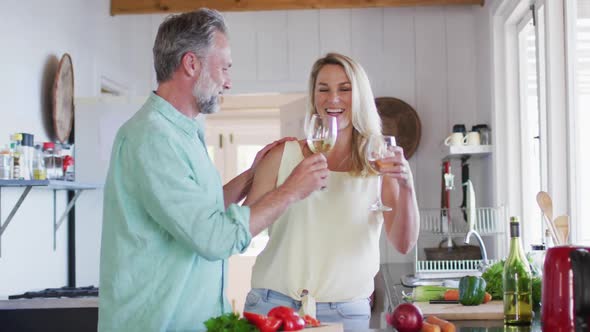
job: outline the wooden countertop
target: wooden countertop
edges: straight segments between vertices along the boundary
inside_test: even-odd
[[[26,299],[4,300],[0,300],[0,310],[36,309],[57,309],[80,308],[98,308],[98,297],[81,297],[79,298],[42,298]]]

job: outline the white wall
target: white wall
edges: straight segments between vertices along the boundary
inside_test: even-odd
[[[76,97],[98,95],[101,75],[127,86],[131,92],[149,90],[151,82],[149,51],[151,20],[150,16],[109,17],[109,1],[96,1],[58,0],[54,1],[30,0],[13,2],[0,13],[0,29],[3,33],[0,60],[0,144],[8,143],[9,135],[14,132],[28,132],[34,134],[36,141],[45,141],[53,138],[50,122],[51,87],[59,59],[65,51],[72,56],[74,69]],[[48,190],[33,189],[2,237],[0,264],[0,297],[33,289],[63,286],[67,284],[67,222],[58,231],[57,250],[53,251],[52,227],[53,217],[52,192]],[[3,222],[22,191],[22,188],[2,188],[1,215]],[[65,193],[57,192],[57,212],[58,218],[65,206],[66,198]],[[78,225],[84,224],[84,213],[95,213],[95,211],[78,211]],[[91,282],[95,284],[97,279],[94,275]]]
[[[470,126],[480,122],[489,123],[490,116],[489,77],[489,43],[486,39],[488,22],[482,19],[488,9],[475,6],[450,6],[446,7],[421,7],[226,13],[231,35],[234,65],[232,69],[233,93],[290,92],[305,92],[309,69],[315,59],[328,51],[336,51],[351,55],[367,69],[376,96],[392,96],[404,100],[416,109],[422,120],[422,138],[419,149],[410,161],[414,171],[419,202],[422,207],[438,207],[440,200],[440,159],[442,155],[441,142],[454,123],[464,123]],[[154,76],[152,66],[151,48],[155,32],[164,15],[108,16],[108,1],[81,3],[63,0],[49,4],[39,0],[31,1],[34,5],[16,4],[14,9],[0,14],[0,26],[5,31],[17,31],[7,37],[10,48],[27,51],[0,54],[0,70],[9,78],[0,82],[0,92],[3,102],[0,138],[17,129],[48,137],[42,123],[42,113],[49,111],[42,82],[51,82],[51,76],[44,75],[47,59],[67,51],[72,54],[76,78],[76,97],[94,96],[98,94],[101,76],[105,75],[128,89],[132,95],[145,95],[153,88]],[[2,242],[3,255],[0,259],[0,295],[39,287],[51,287],[65,284],[65,247],[54,253],[43,242],[51,243],[51,232],[42,229],[41,239],[28,247],[31,254],[16,252],[18,245]],[[101,212],[99,192],[83,195],[77,211],[78,285],[96,284],[98,279],[98,248],[100,229],[98,222]],[[25,224],[34,220],[50,224],[47,212],[40,211],[29,217],[20,215],[6,232],[7,237],[19,242],[28,241]],[[490,189],[481,170],[489,171],[488,161],[476,161],[472,169],[478,195],[483,197],[481,205],[489,205]],[[57,262],[44,271],[42,281],[35,275],[33,267],[24,268],[7,276],[4,271],[12,271],[22,264],[34,266],[51,258]],[[383,260],[392,261],[406,259],[385,250]],[[461,196],[457,193],[452,205],[459,206]],[[45,197],[39,197],[36,201],[49,204]],[[84,223],[85,216],[93,216],[88,224]],[[64,16],[62,8],[70,8]]]

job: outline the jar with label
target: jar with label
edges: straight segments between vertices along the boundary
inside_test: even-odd
[[[47,179],[56,179],[56,174],[55,167],[56,169],[55,160],[54,148],[55,146],[53,142],[44,142],[43,145],[43,157],[46,170]]]
[[[11,169],[12,171],[11,178],[16,180],[20,180],[24,179],[22,170],[24,165],[23,164],[23,155],[22,146],[19,144],[22,140],[22,134],[14,134],[12,137],[11,149],[12,155],[12,162]]]
[[[23,160],[22,162],[24,165],[22,172],[27,172],[21,175],[26,179],[34,179],[33,170],[33,161],[35,152],[34,143],[34,135],[26,133],[21,133],[22,137],[21,144],[23,151]]]
[[[33,162],[33,176],[35,180],[46,180],[47,178],[47,174],[45,166],[45,163],[42,150],[40,145],[36,145],[35,148]]]
[[[5,145],[4,147],[0,148],[0,179],[4,180],[8,180],[11,179],[11,168],[12,160],[10,148],[9,146]]]
[[[55,179],[59,180],[63,180],[64,178],[64,172],[62,150],[62,146],[60,143],[56,143],[55,146],[54,151],[55,173]]]

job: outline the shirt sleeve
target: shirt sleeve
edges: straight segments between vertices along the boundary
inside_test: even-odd
[[[237,252],[242,252],[246,250],[252,238],[249,228],[250,209],[246,206],[230,205],[225,212],[223,202],[219,203],[217,197],[222,190],[221,185],[213,190],[203,185],[204,179],[218,174],[207,174],[207,167],[198,167],[204,174],[195,174],[186,151],[178,146],[188,142],[171,142],[169,138],[162,135],[150,134],[148,138],[138,142],[123,143],[120,152],[125,161],[124,170],[128,175],[126,187],[130,188],[152,219],[177,240],[192,248],[201,256],[209,260],[225,259]],[[207,158],[204,162],[211,163]]]

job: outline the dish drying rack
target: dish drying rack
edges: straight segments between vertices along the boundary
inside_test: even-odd
[[[463,245],[463,240],[469,229],[468,224],[463,220],[463,208],[440,209],[440,208],[420,209],[420,237],[424,239],[438,239],[444,241],[449,234],[452,238],[461,237],[459,245]],[[419,245],[425,241],[418,241],[415,253],[415,268],[414,277],[420,279],[440,279],[457,278],[467,275],[481,275],[482,259],[452,260],[425,260],[420,254],[423,249]],[[504,207],[481,207],[476,209],[476,215],[474,227],[483,239],[487,239],[486,243],[488,258],[488,264],[493,264],[506,254],[505,230]],[[450,222],[443,222],[443,216],[445,214],[450,217]],[[476,242],[472,238],[471,243]]]

